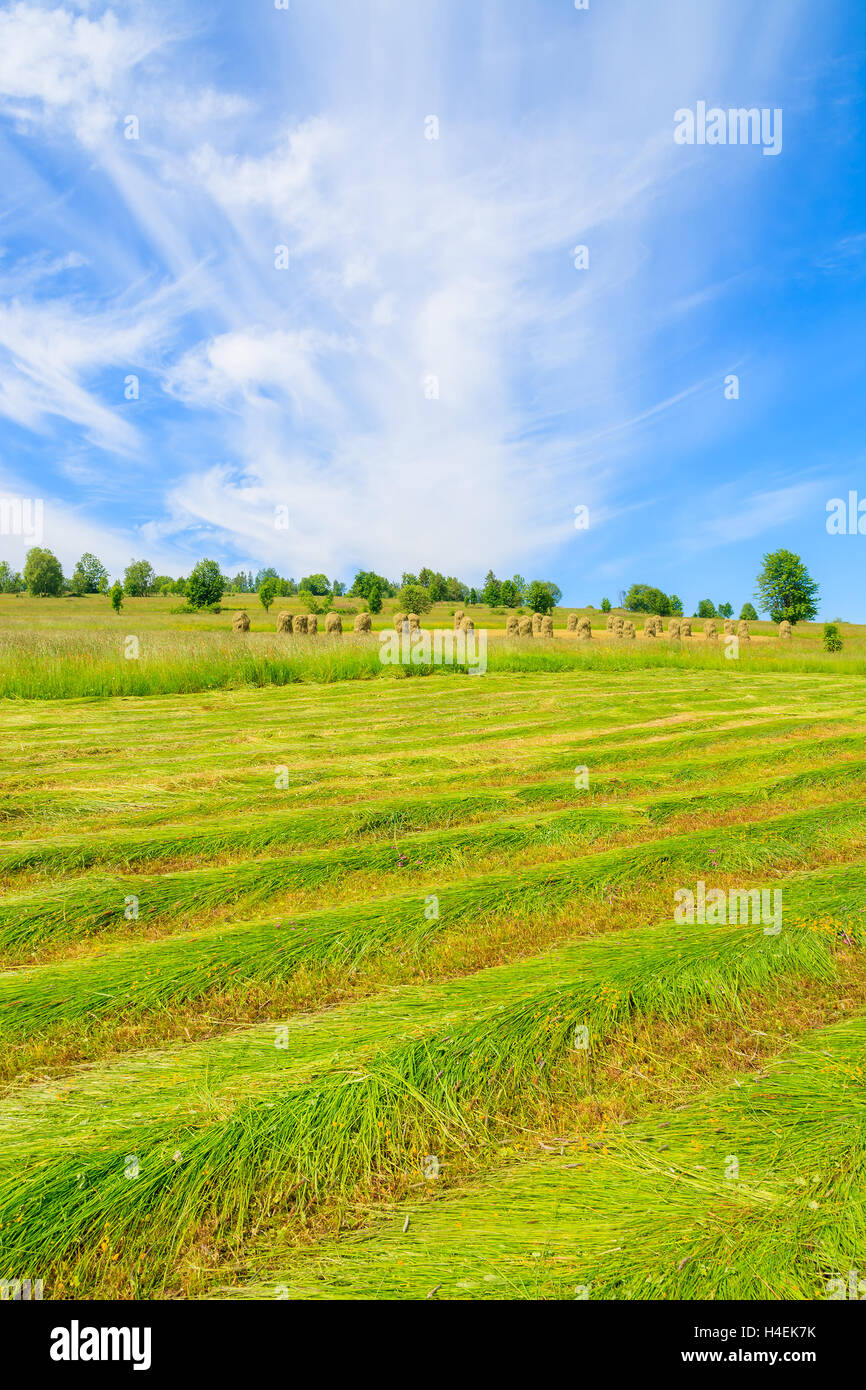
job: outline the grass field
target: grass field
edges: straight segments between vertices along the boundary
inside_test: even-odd
[[[484,678],[313,681],[150,697],[4,701],[5,773],[0,816],[0,1073],[0,1276],[44,1280],[45,1297],[346,1298],[813,1298],[866,1263],[864,888],[866,884],[866,679],[823,661],[814,671],[724,660],[663,665],[641,643],[627,664],[573,658],[560,669],[490,669]],[[675,921],[675,889],[707,887],[782,890],[783,928]]]

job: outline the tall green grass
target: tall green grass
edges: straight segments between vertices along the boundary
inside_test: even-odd
[[[278,639],[272,635],[145,632],[139,638],[139,655],[133,660],[124,656],[124,631],[114,635],[104,632],[55,633],[7,631],[0,634],[0,698],[45,699],[171,694],[250,686],[284,685],[299,682],[329,683],[337,681],[455,673],[466,676],[467,667],[382,665],[378,639],[352,636]],[[493,637],[488,646],[487,669],[492,672],[551,673],[570,671],[628,672],[642,669],[724,670],[733,676],[761,671],[845,676],[866,674],[866,653],[828,654],[803,645],[786,653],[774,642],[741,648],[738,660],[726,660],[723,644],[648,642],[617,644],[600,641],[579,644],[563,639],[516,642]]]

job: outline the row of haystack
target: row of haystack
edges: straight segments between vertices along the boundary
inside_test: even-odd
[[[314,614],[293,614],[287,611],[283,611],[278,614],[276,626],[277,633],[292,635],[318,635],[318,617]],[[328,612],[325,618],[325,632],[330,635],[343,635],[342,616],[336,612]],[[356,633],[370,632],[372,627],[371,616],[367,611],[355,615],[353,628]],[[233,630],[246,632],[250,631],[250,620],[246,611],[235,614],[232,625]]]
[[[522,615],[510,614],[507,619],[506,626],[506,637],[542,637],[546,638],[554,636],[552,617],[535,613]]]

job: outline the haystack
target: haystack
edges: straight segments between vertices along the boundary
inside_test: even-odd
[[[250,630],[250,620],[248,614],[244,611],[235,614],[232,623],[232,630],[246,632]]]
[[[310,620],[306,614],[299,614],[294,617],[293,622],[293,632],[295,635],[306,634],[308,631],[308,624]]]
[[[554,634],[553,621],[549,615],[545,615],[542,619],[541,624],[540,635],[545,638],[550,637],[552,638]]]
[[[342,627],[342,619],[340,613],[331,611],[326,615],[326,631],[328,634],[341,635],[343,630]]]
[[[402,631],[403,623],[407,615],[406,615],[401,612],[395,612],[393,616],[393,624],[394,628],[398,633]]]
[[[582,616],[579,621],[577,627],[578,640],[591,640],[592,636],[592,632],[591,621],[588,616]]]
[[[644,624],[644,636],[654,638],[656,635],[656,621],[654,616],[651,615],[646,617]]]
[[[532,619],[529,615],[522,615],[519,619],[519,636],[524,637],[533,637],[534,633],[534,625]]]
[[[615,620],[614,615],[609,613],[607,616],[606,625],[607,631],[610,632],[613,630]]]
[[[681,624],[679,619],[675,617],[669,619],[668,634],[670,639],[673,640],[679,639],[681,635]]]
[[[542,615],[539,613],[532,613],[533,636],[541,635]]]
[[[635,628],[634,623],[630,620],[625,620],[623,626],[622,637],[626,640],[631,640],[635,639]]]
[[[692,634],[691,627],[691,620],[684,618],[680,620],[680,634],[681,638],[690,638]]]
[[[407,616],[410,632],[419,630],[420,626],[420,619],[418,614],[410,613]]]
[[[474,632],[474,621],[471,617],[463,616],[460,626],[462,631],[467,632]]]
[[[462,621],[465,615],[463,609],[456,609],[454,615],[454,631],[460,630]]]
[[[372,624],[370,612],[360,612],[355,615],[353,627],[355,633],[369,633],[372,629]]]
[[[718,632],[717,625],[714,620],[707,620],[704,625],[705,636],[707,641],[712,641],[717,640]]]
[[[519,633],[519,622],[518,618],[515,614],[511,614],[507,617],[506,628],[506,637],[516,637]]]
[[[613,621],[613,626],[612,631],[614,639],[622,639],[624,632],[624,619],[620,616],[616,616]]]
[[[291,634],[293,630],[293,615],[289,612],[283,611],[278,614],[276,629],[277,633],[286,633]]]
[[[578,615],[572,613],[568,615],[567,624],[567,631],[572,632],[576,631],[578,627]]]
[[[745,620],[740,620],[737,627],[737,634],[740,641],[750,641],[750,631],[748,622]]]
[[[736,631],[736,626],[734,620],[730,618],[726,618],[724,621],[724,636],[735,635]]]
[[[779,629],[779,636],[784,639],[788,640],[792,640],[792,626],[790,622],[786,620],[781,622]]]
[[[313,614],[307,615],[307,631],[308,635],[317,635],[318,623],[317,615]]]

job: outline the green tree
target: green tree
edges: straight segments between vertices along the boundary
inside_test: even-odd
[[[330,583],[326,576],[322,574],[313,574],[313,575],[300,579],[299,590],[304,590],[316,596],[324,596],[331,593]]]
[[[254,586],[256,592],[258,591],[262,583],[271,578],[278,579],[277,571],[272,566],[264,569],[260,569],[255,577]]]
[[[345,584],[340,581],[335,580],[332,586],[332,592],[334,597],[341,597],[345,595],[346,588]]]
[[[707,598],[699,602],[697,610],[697,617],[705,619],[711,619],[717,616],[716,608],[713,602]]]
[[[746,602],[742,607],[740,614],[740,620],[753,621],[758,621],[758,615],[754,607],[750,602]]]
[[[1,561],[0,566],[0,592],[17,594],[25,589],[26,585],[21,574],[15,571],[7,561]]]
[[[671,595],[669,599],[670,607],[670,614],[673,616],[683,616],[683,607],[682,600],[676,595]]]
[[[430,610],[431,602],[428,591],[416,584],[404,584],[399,593],[398,597],[401,608],[408,612],[419,614],[426,613]]]
[[[478,605],[480,602],[480,597],[478,593],[474,588],[469,588],[466,600],[468,605]]]
[[[549,583],[535,580],[529,584],[526,594],[526,604],[534,612],[545,614],[551,613],[555,605],[553,592]]]
[[[612,606],[610,601],[607,597],[603,597],[601,603],[601,611],[605,613],[610,613]]]
[[[225,582],[218,563],[209,559],[203,559],[194,566],[187,581],[187,598],[192,607],[199,608],[219,603],[222,597]]]
[[[119,615],[123,602],[123,588],[119,580],[116,580],[114,584],[109,591],[109,595],[114,612]]]
[[[369,589],[367,600],[369,611],[373,614],[378,614],[382,608],[382,592],[380,584],[374,580]]]
[[[843,640],[839,632],[838,626],[834,623],[829,623],[824,625],[823,636],[823,645],[825,650],[829,652],[837,652],[842,650],[843,644]]]
[[[152,566],[145,560],[136,561],[132,560],[125,571],[123,585],[125,594],[131,597],[145,597],[152,593],[155,576]]]
[[[492,607],[497,606],[501,600],[501,584],[496,578],[492,570],[489,570],[485,578],[482,594],[482,599],[485,604]]]
[[[356,575],[349,593],[369,600],[370,590],[373,584],[377,584],[381,595],[391,597],[395,596],[396,588],[385,578],[372,572],[361,571]]]
[[[86,594],[106,593],[108,589],[109,579],[108,571],[93,553],[85,552],[76,564],[71,581],[71,589],[73,593],[79,596]]]
[[[512,581],[510,580],[503,580],[500,591],[500,602],[505,606],[512,609],[518,605],[519,600]]]
[[[51,551],[38,547],[34,547],[28,551],[25,561],[23,576],[28,589],[31,595],[46,596],[57,596],[61,594],[63,583],[62,569],[59,560]]]
[[[669,596],[656,587],[643,584],[633,584],[625,595],[624,606],[627,611],[654,614],[661,616],[670,616],[671,609]]]
[[[431,581],[428,587],[428,593],[432,604],[443,600],[447,597],[446,582],[444,576],[436,572],[432,577]]]
[[[811,577],[800,556],[785,548],[764,556],[763,567],[757,578],[756,597],[759,609],[768,611],[773,622],[788,621],[795,625],[798,621],[812,621],[817,615],[817,598],[820,586]]]
[[[718,616],[724,619],[731,618],[733,614],[733,605],[727,602],[719,605],[718,608]]]
[[[267,613],[277,594],[278,580],[272,576],[263,581],[259,587],[258,592],[259,598],[261,603]]]

